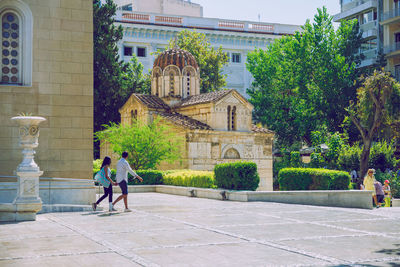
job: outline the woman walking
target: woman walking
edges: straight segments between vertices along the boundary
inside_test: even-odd
[[[374,178],[375,170],[373,169],[369,169],[366,176],[365,175],[363,183],[364,187],[364,190],[369,190],[373,191],[372,193],[372,197],[375,204],[378,209],[379,207],[379,205],[377,201],[376,190],[374,185],[375,181],[375,176]]]
[[[107,156],[103,159],[102,165],[100,171],[98,182],[102,184],[104,189],[104,193],[103,196],[98,199],[97,202],[91,204],[94,211],[96,210],[98,204],[104,199],[108,196],[109,200],[109,211],[116,211],[113,207],[112,203],[113,199],[113,190],[112,185],[117,185],[117,183],[113,181],[110,177],[111,177],[111,171],[109,167],[111,163],[111,158]]]

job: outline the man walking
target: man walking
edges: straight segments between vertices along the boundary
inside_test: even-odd
[[[128,172],[135,178],[138,178],[141,183],[144,180],[132,170],[128,162],[127,163],[128,152],[124,151],[122,154],[122,158],[118,161],[116,171],[116,180],[119,185],[121,189],[122,195],[119,196],[112,204],[113,206],[119,201],[123,198],[124,200],[125,208],[124,212],[131,212],[131,211],[128,207]]]

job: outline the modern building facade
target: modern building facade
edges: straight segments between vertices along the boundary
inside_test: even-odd
[[[368,67],[375,63],[379,52],[383,53],[387,61],[386,70],[391,72],[395,76],[397,80],[400,80],[400,2],[397,0],[340,0],[341,9],[341,13],[334,16],[334,21],[339,21],[357,18],[361,29],[363,32],[363,43],[360,51],[364,54],[365,58],[362,62],[360,67]]]
[[[194,30],[205,34],[213,47],[221,47],[228,54],[229,62],[223,71],[227,76],[227,88],[237,90],[240,94],[247,96],[246,89],[250,87],[252,80],[251,74],[247,70],[245,65],[247,53],[257,48],[264,48],[278,38],[284,35],[293,34],[296,30],[300,30],[300,26],[272,23],[228,20],[202,17],[202,7],[200,10],[198,4],[180,0],[152,0],[152,7],[144,0],[119,0],[120,7],[117,13],[116,20],[118,25],[122,25],[124,32],[123,40],[119,43],[120,57],[128,63],[134,53],[144,66],[144,71],[147,72],[152,69],[155,58],[154,52],[164,50],[170,39],[174,38],[179,32],[185,29]],[[145,5],[141,2],[146,2],[146,8],[140,9]]]

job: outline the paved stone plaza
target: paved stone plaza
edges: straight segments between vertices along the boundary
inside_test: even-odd
[[[117,203],[118,212],[80,212],[39,214],[34,222],[0,223],[0,266],[194,266],[312,266],[340,266],[353,265],[376,266],[400,266],[400,208],[385,208],[370,210],[307,206],[260,202],[233,202],[194,198],[154,193],[136,193],[129,195],[131,213],[122,213],[123,203]]]

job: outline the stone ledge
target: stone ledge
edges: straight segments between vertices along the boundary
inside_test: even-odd
[[[320,206],[339,207],[352,208],[371,209],[373,208],[372,204],[371,191],[351,190],[333,190],[299,191],[235,191],[219,189],[196,188],[164,185],[139,185],[135,186],[128,186],[128,193],[153,192],[178,195],[192,197],[207,198],[212,199],[238,201],[244,202],[257,201],[307,205]],[[120,193],[121,191],[119,187],[113,187],[115,193]]]
[[[50,205],[44,204],[46,205],[42,205],[42,210],[37,213],[39,214],[43,213],[62,212],[76,212],[89,211],[93,211],[91,206],[89,205],[79,205],[59,204],[54,204]],[[96,210],[97,211],[102,211],[103,209],[103,207],[98,206]]]

